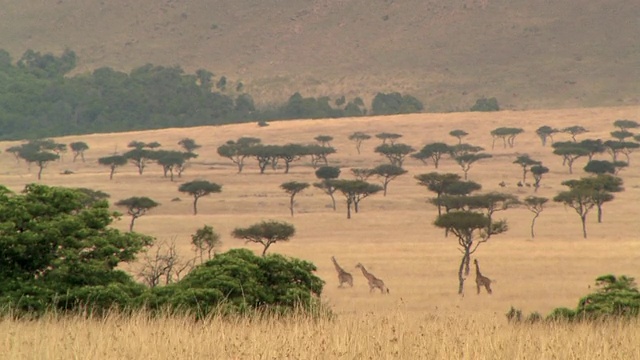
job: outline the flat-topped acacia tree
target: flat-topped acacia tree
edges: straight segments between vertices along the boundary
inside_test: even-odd
[[[507,145],[511,148],[514,146],[515,138],[520,134],[524,132],[523,128],[500,127],[491,131],[490,133],[493,138],[492,145],[492,149],[494,149],[495,141],[499,138],[501,138],[505,149]]]
[[[230,140],[225,143],[217,148],[217,153],[221,156],[229,159],[236,165],[238,169],[238,173],[242,172],[244,165],[244,160],[251,155],[248,149],[261,143],[261,139],[257,138],[249,137],[242,137],[236,140]]]
[[[363,132],[355,132],[350,135],[349,135],[348,139],[355,142],[356,146],[357,153],[360,154],[361,152],[361,146],[363,141],[371,139],[371,136]]]
[[[531,238],[535,238],[535,234],[534,229],[536,219],[540,216],[541,212],[544,210],[544,206],[548,201],[550,199],[543,197],[529,196],[524,199],[524,204],[528,210],[534,213],[534,217],[532,219],[530,229]]]
[[[537,192],[537,190],[540,186],[540,183],[542,179],[543,175],[549,172],[549,168],[546,167],[540,164],[531,167],[530,170],[531,173],[534,178],[534,192]]]
[[[341,171],[339,167],[324,166],[319,168],[315,171],[316,177],[322,181],[313,184],[313,186],[320,189],[328,195],[329,195],[332,201],[332,207],[335,212],[336,206],[334,194],[336,190],[332,184],[330,180],[335,179],[339,177]]]
[[[103,157],[98,159],[98,163],[101,165],[108,166],[110,169],[110,174],[109,179],[112,180],[116,168],[124,165],[127,164],[127,158],[122,155],[110,155],[112,156]]]
[[[451,152],[451,147],[444,143],[439,142],[435,142],[426,145],[418,152],[410,156],[421,161],[426,164],[428,159],[432,160],[436,169],[437,169],[442,156]]]
[[[207,196],[213,193],[219,193],[223,190],[221,185],[204,180],[197,180],[181,184],[178,189],[181,192],[187,193],[193,196],[194,200],[193,205],[193,214],[197,216],[197,204],[199,199],[204,196]]]
[[[458,144],[462,144],[462,139],[468,135],[470,135],[465,131],[460,129],[456,129],[449,132],[449,135],[454,137],[458,139]]]
[[[131,216],[131,221],[129,227],[129,232],[133,231],[134,224],[136,219],[143,216],[150,210],[160,205],[160,204],[150,198],[146,197],[131,197],[126,199],[122,199],[114,204],[117,206],[125,207],[127,210],[127,214]]]
[[[415,151],[415,149],[409,145],[400,143],[394,143],[390,144],[384,144],[380,145],[375,148],[375,152],[387,157],[391,164],[400,167],[402,167],[405,157]]]
[[[351,219],[351,211],[352,207],[357,214],[359,210],[359,204],[361,200],[382,190],[383,190],[381,186],[358,180],[345,180],[337,179],[335,180],[329,180],[331,184],[334,188],[345,196],[347,207],[347,219]]]
[[[382,140],[382,144],[386,144],[388,139],[391,146],[395,143],[397,139],[401,138],[403,135],[395,133],[391,133],[383,132],[375,135],[375,137],[381,140]]]
[[[522,167],[523,172],[522,183],[526,183],[526,176],[531,166],[538,165],[542,164],[540,163],[542,162],[531,159],[528,154],[525,154],[518,156],[514,162],[513,163],[518,165]]]
[[[553,128],[547,125],[546,125],[539,127],[536,131],[536,135],[540,138],[542,145],[542,146],[546,146],[547,140],[550,139],[552,144],[553,142],[553,136],[554,134],[559,132],[559,130],[555,128]]]
[[[571,138],[572,138],[573,142],[577,142],[576,136],[585,133],[589,131],[587,129],[583,127],[578,125],[575,125],[573,126],[566,127],[562,129],[562,132],[570,134]]]
[[[88,150],[89,148],[88,144],[84,142],[80,141],[76,142],[73,142],[69,144],[69,146],[74,154],[73,158],[73,162],[75,162],[78,156],[80,156],[83,163],[84,162],[85,162],[84,152]]]
[[[268,220],[250,226],[246,228],[235,228],[232,232],[232,237],[245,240],[246,242],[250,242],[262,244],[263,248],[262,255],[264,257],[269,247],[273,244],[277,242],[287,241],[295,235],[295,227],[289,223],[272,220]]]
[[[309,187],[311,184],[304,182],[290,181],[292,182],[286,182],[280,185],[283,190],[290,195],[290,203],[289,207],[292,218],[294,216],[294,212],[295,196],[302,191]]]
[[[407,173],[407,170],[397,166],[389,164],[382,164],[371,170],[371,174],[378,176],[382,180],[383,192],[383,196],[386,196],[389,183],[393,180],[402,175]]]

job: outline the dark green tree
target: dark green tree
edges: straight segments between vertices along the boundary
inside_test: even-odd
[[[386,196],[389,183],[398,177],[407,173],[407,171],[400,167],[394,165],[388,164],[383,164],[378,166],[371,170],[372,174],[378,176],[382,180],[383,192],[383,196]]]
[[[526,178],[527,172],[531,169],[528,169],[532,166],[542,164],[540,163],[542,162],[531,159],[528,154],[525,154],[518,156],[514,162],[513,163],[518,165],[522,167],[523,172],[522,183],[526,183]]]
[[[588,130],[581,126],[575,125],[573,126],[567,127],[561,130],[562,132],[570,134],[573,141],[573,142],[577,142],[576,137],[578,135],[588,132]]]
[[[511,148],[514,146],[515,138],[520,134],[525,131],[521,128],[501,127],[493,130],[490,133],[493,138],[492,145],[492,149],[494,149],[495,141],[499,138],[503,140],[503,144],[506,149],[507,145]]]
[[[241,173],[244,166],[244,161],[246,157],[250,156],[249,148],[257,145],[261,143],[261,140],[257,138],[247,137],[242,137],[235,141],[231,139],[224,144],[217,148],[217,153],[221,156],[230,159],[233,163],[237,165],[238,169],[238,173]]]
[[[418,180],[418,184],[426,187],[430,191],[436,193],[436,205],[438,209],[438,215],[442,214],[441,208],[441,204],[440,200],[441,196],[447,192],[447,190],[452,184],[460,182],[461,178],[459,175],[451,173],[444,173],[432,172],[430,173],[422,174],[415,176],[415,179]]]
[[[531,237],[535,239],[535,234],[534,230],[535,222],[536,220],[544,209],[544,205],[548,202],[549,199],[544,197],[529,196],[524,199],[524,204],[528,210],[534,213],[534,218],[533,216],[530,229],[531,231]]]
[[[353,206],[355,212],[358,213],[359,209],[359,204],[363,199],[376,193],[382,190],[381,186],[358,180],[343,180],[338,179],[334,180],[329,180],[334,188],[345,196],[347,207],[347,219],[351,219],[351,210]]]
[[[409,145],[400,143],[396,143],[392,144],[384,144],[380,145],[375,148],[375,152],[388,158],[391,164],[400,167],[402,167],[405,157],[415,151],[415,149]]]
[[[205,225],[203,228],[197,229],[196,233],[191,236],[192,244],[195,249],[196,255],[200,260],[201,265],[202,264],[204,257],[205,252],[207,256],[207,260],[211,260],[213,255],[215,254],[215,249],[221,245],[220,235],[209,225]]]
[[[115,203],[116,206],[125,207],[127,210],[127,214],[131,216],[131,221],[129,227],[129,231],[132,232],[134,225],[136,219],[143,216],[150,210],[160,205],[160,204],[153,200],[147,197],[132,197],[125,199],[123,199]]]
[[[332,207],[335,212],[336,206],[334,195],[336,190],[331,181],[330,180],[336,179],[339,177],[341,170],[337,167],[324,166],[319,168],[315,172],[316,177],[322,181],[313,184],[313,186],[320,189],[328,195],[329,195],[332,201]]]
[[[468,135],[469,135],[466,131],[458,129],[457,129],[449,132],[449,135],[454,137],[458,139],[458,144],[462,144],[462,139]]]
[[[356,144],[356,148],[359,155],[361,151],[361,146],[363,141],[368,140],[372,137],[371,136],[365,133],[361,132],[355,132],[348,136],[349,140],[354,141]]]
[[[537,192],[537,190],[540,186],[540,183],[542,179],[543,175],[549,172],[549,168],[546,167],[541,165],[535,165],[530,168],[531,173],[534,178],[534,191]]]
[[[280,222],[273,220],[263,221],[245,228],[235,228],[232,233],[233,238],[242,239],[248,242],[258,243],[263,245],[262,257],[264,257],[269,247],[273,244],[279,242],[287,241],[295,235],[295,226],[285,222]]]
[[[197,215],[197,204],[199,199],[204,196],[207,196],[213,193],[219,193],[223,190],[221,185],[204,180],[196,180],[181,184],[178,189],[181,192],[186,193],[190,195],[194,198],[193,207],[193,211],[194,215]]]
[[[552,144],[553,144],[553,136],[554,134],[559,132],[559,130],[555,128],[553,128],[547,125],[546,125],[539,127],[536,131],[536,135],[540,138],[542,145],[542,146],[546,146],[547,140],[550,139]]]
[[[80,310],[89,315],[135,305],[133,300],[142,294],[144,287],[138,284],[125,272],[117,269],[121,263],[135,261],[137,253],[153,242],[151,237],[133,233],[122,233],[110,226],[116,216],[109,208],[107,201],[97,201],[87,206],[85,195],[73,189],[30,184],[20,194],[14,194],[5,188],[0,188],[0,221],[3,225],[0,229],[0,299],[1,306],[11,308],[16,316],[37,316],[54,309],[64,312]]]
[[[635,129],[640,127],[640,125],[638,122],[631,120],[620,119],[615,121],[614,121],[613,125],[618,128],[622,131],[626,131],[629,129]]]
[[[122,155],[114,155],[110,156],[104,157],[98,159],[98,163],[102,165],[107,166],[110,168],[110,180],[112,180],[114,172],[117,167],[123,166],[128,163],[127,162],[127,158]]]
[[[395,144],[396,141],[403,136],[402,134],[392,133],[383,132],[375,135],[375,137],[381,140],[382,140],[382,144],[386,144],[388,140],[391,145]]]
[[[69,146],[74,154],[73,161],[74,163],[79,155],[84,163],[85,162],[84,153],[86,151],[90,148],[89,147],[85,142],[79,141],[77,142],[73,142],[69,144]]]
[[[191,138],[182,138],[178,143],[186,152],[191,153],[195,153],[193,152],[202,146],[198,144],[197,144],[195,140]]]
[[[571,183],[563,182],[563,185],[569,186],[571,190],[562,191],[554,197],[553,201],[561,203],[574,209],[581,219],[583,238],[587,238],[586,220],[589,212],[596,204],[596,200],[594,197],[594,190],[585,186],[570,186]]]
[[[335,139],[331,136],[327,135],[319,135],[314,138],[321,146],[331,146],[330,144],[333,139]]]
[[[425,145],[420,151],[410,156],[414,158],[423,161],[426,165],[427,159],[431,159],[433,162],[436,169],[438,168],[441,159],[444,154],[449,154],[451,150],[449,145],[440,142],[436,142]]]
[[[569,173],[572,174],[573,163],[578,159],[585,156],[589,156],[589,151],[580,145],[573,142],[557,142],[553,144],[554,149],[553,154],[563,157],[563,165],[567,165],[569,169]]]
[[[286,182],[280,185],[283,190],[290,195],[290,203],[289,207],[292,218],[294,215],[295,196],[302,191],[310,186],[310,183],[302,182],[292,181],[290,182]]]
[[[396,91],[391,93],[377,93],[372,102],[371,111],[372,109],[372,115],[381,115],[404,114],[421,112],[424,108],[423,104],[416,98],[410,95],[402,95]]]
[[[463,154],[455,157],[455,160],[464,172],[464,179],[467,180],[469,170],[473,164],[480,160],[481,160],[493,157],[491,154],[483,153],[471,153],[467,154]]]
[[[599,175],[600,174],[616,174],[616,167],[614,163],[604,160],[590,160],[584,168],[584,171],[590,173]]]
[[[491,111],[499,111],[500,109],[497,99],[495,97],[487,98],[484,97],[477,99],[475,104],[469,110],[473,112],[478,111],[486,112]]]

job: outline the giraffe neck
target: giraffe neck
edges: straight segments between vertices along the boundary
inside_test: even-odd
[[[476,275],[478,276],[482,276],[481,272],[480,272],[478,263],[476,262],[475,261],[476,271]]]
[[[372,280],[374,278],[371,274],[367,272],[364,266],[360,266],[361,270],[362,270],[363,274],[368,280]]]
[[[332,257],[332,260],[335,268],[337,272],[341,273],[345,271],[339,266],[339,265],[335,259],[335,258]]]

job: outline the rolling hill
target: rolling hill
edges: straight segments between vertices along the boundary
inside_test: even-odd
[[[413,94],[424,102],[427,111],[446,111],[467,110],[480,96],[497,97],[502,107],[510,109],[554,108],[631,105],[640,103],[640,43],[636,40],[640,29],[640,4],[630,0],[564,2],[514,0],[429,0],[317,0],[313,1],[275,0],[236,0],[93,1],[73,0],[16,2],[0,0],[0,47],[10,52],[15,60],[26,50],[60,53],[65,47],[74,50],[79,56],[78,73],[105,66],[127,71],[146,63],[181,66],[188,71],[204,68],[245,84],[246,90],[263,103],[283,101],[297,90],[308,96],[360,96],[367,100],[378,92],[398,91]]]

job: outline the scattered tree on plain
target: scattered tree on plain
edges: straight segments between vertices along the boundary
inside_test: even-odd
[[[334,195],[336,190],[331,181],[330,180],[336,179],[339,177],[341,170],[337,167],[323,166],[315,171],[316,177],[322,181],[313,184],[315,187],[320,189],[330,196],[332,203],[332,207],[335,212],[336,206]]]
[[[540,138],[542,145],[542,146],[546,146],[547,140],[550,139],[552,144],[553,144],[553,136],[554,134],[559,132],[559,130],[546,125],[539,127],[536,131],[536,135]]]
[[[436,193],[436,205],[438,209],[438,215],[442,214],[441,208],[441,204],[440,199],[442,195],[446,193],[447,189],[453,184],[458,182],[462,179],[458,174],[448,173],[444,173],[432,172],[430,173],[417,175],[415,178],[418,182],[419,185],[424,186],[430,191]]]
[[[537,161],[530,158],[528,154],[519,155],[513,163],[521,166],[523,171],[523,175],[522,180],[523,183],[526,183],[526,176],[528,171],[531,170],[528,168],[535,165],[539,165],[542,163],[539,161]]]
[[[321,146],[326,147],[331,146],[330,143],[334,139],[332,136],[326,135],[319,135],[314,138]]]
[[[426,164],[428,159],[432,160],[436,169],[437,169],[442,156],[446,154],[450,154],[451,150],[450,146],[444,143],[436,142],[425,145],[420,151],[410,156],[421,161]]]
[[[190,138],[183,138],[177,143],[187,152],[193,154],[195,150],[196,150],[202,146],[198,144],[197,144],[195,140]]]
[[[132,197],[120,200],[114,205],[124,207],[127,209],[127,214],[131,216],[131,221],[129,227],[129,232],[133,231],[134,224],[136,219],[143,216],[150,210],[160,205],[160,204],[153,200],[147,197]]]
[[[531,171],[533,178],[534,176],[534,191],[537,192],[537,190],[540,186],[540,183],[542,179],[543,175],[549,172],[549,168],[546,167],[541,165],[535,165],[530,168],[530,173]]]
[[[613,162],[617,162],[617,157],[620,153],[625,155],[627,164],[630,164],[630,154],[639,148],[640,148],[640,144],[635,142],[623,141],[618,141],[608,140],[604,142],[604,146],[606,147],[608,152],[612,155]]]
[[[572,174],[573,163],[578,159],[585,156],[589,156],[589,150],[586,149],[578,144],[574,142],[566,141],[568,142],[557,142],[552,145],[554,148],[553,154],[563,157],[563,165],[567,165],[569,169],[569,173]]]
[[[378,166],[371,170],[372,174],[377,176],[382,179],[383,189],[383,196],[386,196],[389,183],[393,180],[402,175],[407,173],[407,171],[400,167],[394,165],[388,164],[383,164]]]
[[[375,135],[375,137],[381,140],[382,140],[382,144],[387,144],[387,139],[392,146],[395,143],[397,139],[401,138],[403,135],[395,133],[391,133],[383,132]]]
[[[586,186],[576,186],[580,184],[569,183],[565,182],[561,183],[571,189],[561,192],[552,199],[556,202],[562,203],[567,206],[573,208],[579,216],[581,221],[583,237],[587,238],[586,220],[589,212],[596,205],[596,201],[594,198],[594,190]]]
[[[190,194],[194,198],[193,207],[193,211],[194,215],[197,215],[197,204],[199,199],[204,196],[207,196],[213,193],[219,193],[223,190],[221,185],[204,180],[196,180],[190,182],[184,183],[180,185],[178,190],[181,192]]]
[[[242,172],[244,165],[244,158],[251,156],[251,155],[248,149],[261,143],[261,140],[257,138],[247,137],[240,137],[237,141],[231,140],[228,141],[223,145],[217,148],[217,152],[220,156],[225,157],[231,160],[238,168],[238,173]]]
[[[375,148],[375,152],[387,157],[391,164],[400,167],[402,167],[405,157],[409,154],[415,151],[415,149],[409,145],[400,143],[395,143],[391,144],[382,144]]]
[[[562,132],[570,134],[571,138],[572,138],[573,142],[577,142],[576,136],[585,133],[589,131],[585,128],[581,126],[576,125],[574,126],[567,127],[563,129],[562,128]]]
[[[294,199],[296,195],[305,189],[309,187],[309,183],[292,181],[290,182],[286,182],[280,185],[283,190],[290,195],[290,203],[289,207],[292,218],[294,215],[294,209],[295,201]]]
[[[353,134],[349,135],[349,140],[354,141],[356,144],[356,149],[359,155],[361,152],[361,146],[363,141],[368,140],[372,137],[371,136],[365,133],[361,132],[354,132]]]
[[[469,135],[466,131],[458,129],[457,129],[449,132],[449,135],[454,137],[458,139],[458,144],[462,144],[462,139],[468,135]]]
[[[278,242],[287,241],[295,235],[295,226],[285,222],[280,222],[273,220],[268,221],[263,221],[257,224],[252,225],[246,228],[235,228],[232,233],[233,238],[246,240],[244,241],[262,244],[263,248],[262,255],[264,257],[269,247],[273,244]]]
[[[83,163],[84,162],[85,162],[84,152],[88,150],[89,148],[88,144],[84,142],[80,141],[76,142],[73,142],[69,144],[69,146],[74,154],[73,161],[74,163],[79,155],[80,156]]]
[[[127,164],[127,158],[122,155],[113,155],[111,156],[103,157],[98,159],[98,163],[102,165],[107,166],[110,168],[110,175],[109,179],[112,180],[116,168],[124,165]]]
[[[612,124],[616,127],[620,129],[620,131],[628,131],[628,129],[635,129],[640,127],[640,125],[638,122],[631,120],[619,119],[621,120],[617,120]]]
[[[587,152],[588,161],[591,161],[594,155],[603,153],[606,151],[606,147],[603,142],[599,139],[595,140],[591,139],[585,139],[578,143],[579,146],[585,149],[588,153]]]
[[[345,196],[347,207],[347,219],[351,219],[351,210],[353,206],[355,212],[358,213],[359,209],[359,203],[365,198],[382,190],[381,186],[358,180],[343,180],[338,179],[334,180],[329,180],[334,188]]]
[[[511,148],[514,146],[515,138],[520,134],[525,131],[521,128],[500,127],[493,130],[490,133],[493,138],[492,145],[492,149],[494,149],[495,141],[499,138],[503,140],[503,144],[506,149],[507,145]]]
[[[532,218],[530,230],[531,236],[533,238],[535,238],[535,234],[534,230],[535,222],[536,220],[544,209],[544,205],[548,202],[549,199],[544,197],[529,196],[524,199],[524,203],[528,210],[534,213],[534,217]]]

